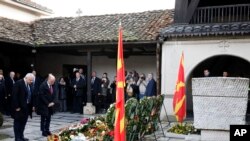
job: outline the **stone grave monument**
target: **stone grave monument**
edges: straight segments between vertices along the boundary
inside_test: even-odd
[[[196,129],[201,129],[201,140],[212,141],[229,141],[229,137],[230,137],[229,133],[230,125],[239,124],[246,124],[246,116],[248,97],[249,79],[245,78],[223,77],[205,77],[201,78],[193,78],[192,81],[193,108],[194,116],[194,125]]]

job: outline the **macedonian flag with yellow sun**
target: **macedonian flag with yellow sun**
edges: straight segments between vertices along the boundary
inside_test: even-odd
[[[173,103],[174,113],[176,117],[177,121],[182,123],[186,116],[186,101],[185,88],[184,71],[184,56],[182,52],[179,69],[177,82],[176,85],[175,91],[173,99]]]
[[[117,78],[116,97],[116,108],[115,113],[116,111],[115,120],[114,139],[116,141],[126,141],[125,119],[124,96],[125,77],[124,68],[123,49],[122,29],[121,24],[120,23],[119,30],[118,45],[117,64]]]

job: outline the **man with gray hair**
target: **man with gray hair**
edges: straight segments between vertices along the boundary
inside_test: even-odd
[[[41,117],[40,128],[42,132],[42,135],[45,136],[51,135],[50,129],[51,115],[54,113],[55,109],[54,107],[56,99],[56,91],[54,83],[55,83],[55,76],[51,74],[48,74],[48,78],[40,85],[39,91],[39,95],[37,109],[37,114],[42,116]]]
[[[15,83],[13,87],[12,98],[11,115],[14,120],[14,123],[13,128],[14,126],[15,141],[26,141],[29,139],[24,138],[24,130],[28,119],[28,115],[32,115],[32,111],[34,110],[32,98],[32,92],[30,84],[32,83],[34,79],[34,75],[32,73],[28,73],[24,78],[19,80]]]
[[[145,96],[149,97],[154,96],[156,96],[156,82],[153,77],[153,73],[149,73],[148,76],[147,80],[148,78],[148,83],[146,87]]]

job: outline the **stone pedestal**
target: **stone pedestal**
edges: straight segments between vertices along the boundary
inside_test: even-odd
[[[245,124],[248,98],[249,79],[245,78],[219,77],[208,77],[204,78],[193,78],[192,81],[193,108],[194,116],[194,125],[196,129],[201,129],[201,139],[203,140],[210,141],[221,140],[225,141],[229,140],[229,133],[230,125],[237,124]]]
[[[83,107],[83,113],[89,115],[95,114],[96,110],[95,106],[91,103],[87,103],[86,106]]]

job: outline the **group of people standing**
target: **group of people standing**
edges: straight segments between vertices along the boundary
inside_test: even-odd
[[[24,132],[28,117],[32,118],[32,113],[35,112],[41,116],[40,127],[43,136],[51,135],[50,128],[51,115],[55,112],[55,102],[56,104],[55,98],[56,94],[55,81],[55,76],[52,74],[48,74],[47,78],[43,81],[40,81],[36,76],[36,72],[32,70],[32,73],[27,73],[24,78],[17,80],[12,79],[11,93],[7,93],[8,91],[6,86],[5,88],[5,84],[7,84],[7,77],[6,79],[6,83],[3,77],[3,72],[2,74],[0,70],[1,93],[0,91],[1,97],[3,94],[5,100],[9,99],[11,105],[8,110],[3,110],[3,112],[10,111],[10,114],[14,121],[13,127],[15,136],[15,141],[28,141],[28,139],[24,137]],[[14,72],[10,72],[10,78],[14,78]]]
[[[211,75],[209,70],[208,69],[204,69],[203,73],[204,77],[210,77]],[[229,75],[228,71],[223,71],[222,73],[222,77],[228,77]]]
[[[105,113],[107,108],[110,104],[115,102],[116,96],[116,76],[114,76],[114,79],[111,84],[107,73],[103,73],[102,78],[98,78],[96,74],[96,72],[92,72],[91,85],[91,89],[92,101],[96,107],[96,112],[99,113]],[[157,95],[156,94],[156,82],[153,77],[153,74],[151,73],[148,74],[147,79],[146,77],[143,73],[139,75],[136,71],[132,71],[128,73],[125,70],[126,80],[126,84],[124,89],[125,91],[125,100],[127,100],[132,97],[137,98],[138,100],[146,96],[148,97]]]
[[[51,135],[50,128],[51,114],[52,116],[57,107],[57,103],[59,102],[60,111],[66,111],[68,108],[67,104],[68,96],[71,95],[73,100],[72,105],[72,112],[82,113],[84,104],[87,102],[87,81],[82,69],[74,69],[74,76],[68,82],[65,77],[62,77],[57,80],[53,74],[49,74],[45,79],[36,76],[36,71],[32,71],[31,73],[27,73],[23,78],[15,79],[15,74],[13,71],[9,73],[9,77],[5,79],[1,70],[0,71],[0,80],[1,112],[11,116],[14,120],[14,125],[13,125],[15,136],[15,141],[27,141],[23,134],[29,115],[32,119],[32,113],[35,112],[41,116],[40,127],[43,136]],[[91,99],[96,108],[96,113],[104,113],[111,103],[114,103],[116,98],[116,76],[114,76],[114,80],[110,83],[107,73],[103,73],[101,78],[97,77],[97,73],[93,70],[91,77]],[[132,97],[138,98],[138,100],[146,96],[152,96],[156,95],[156,83],[151,72],[146,77],[143,73],[139,75],[136,71],[128,72],[128,75],[125,71],[126,78],[125,95],[126,100]],[[6,104],[2,102],[6,100]]]

